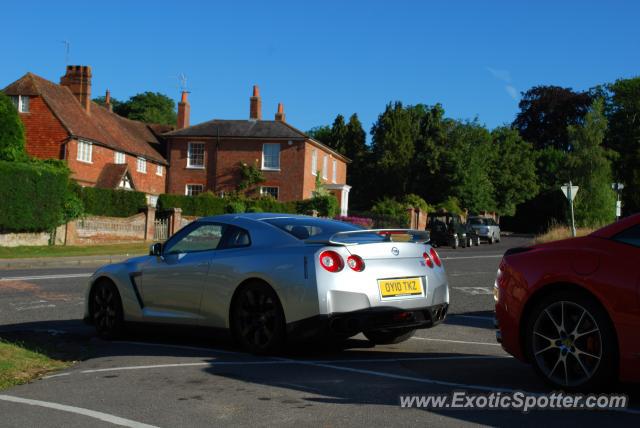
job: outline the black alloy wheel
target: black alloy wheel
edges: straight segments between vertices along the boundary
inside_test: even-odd
[[[90,302],[91,306],[90,309],[91,319],[99,336],[104,339],[114,339],[121,333],[123,325],[123,311],[121,299],[117,289],[114,284],[107,280],[102,280],[94,286],[91,296]]]
[[[234,338],[247,351],[258,354],[268,354],[280,350],[285,340],[285,319],[281,305],[275,292],[267,284],[253,283],[242,288],[234,300],[232,311],[232,327]]]

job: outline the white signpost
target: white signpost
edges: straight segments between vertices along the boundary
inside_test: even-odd
[[[572,235],[574,237],[576,236],[576,232],[574,216],[574,212],[573,203],[575,196],[579,189],[579,186],[573,186],[570,180],[568,183],[560,187],[562,191],[569,201],[571,213],[571,217]]]

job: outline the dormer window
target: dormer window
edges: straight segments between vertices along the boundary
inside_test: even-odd
[[[23,113],[28,113],[29,111],[30,101],[30,97],[28,96],[19,95],[15,96],[11,96],[11,99],[18,112]]]

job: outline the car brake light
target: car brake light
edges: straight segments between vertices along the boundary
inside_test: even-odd
[[[430,255],[433,260],[438,267],[440,267],[442,264],[441,260],[435,249],[431,248],[430,251]]]
[[[364,270],[365,266],[364,260],[359,256],[355,255],[352,255],[347,258],[347,265],[353,270],[357,272],[360,272]]]
[[[343,261],[340,255],[333,251],[325,251],[321,253],[319,258],[321,266],[326,270],[330,272],[337,272],[343,269]]]
[[[431,258],[427,252],[424,252],[422,256],[424,259],[428,267],[433,268],[434,266],[433,262]]]

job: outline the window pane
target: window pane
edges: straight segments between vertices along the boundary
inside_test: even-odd
[[[224,226],[216,224],[203,224],[191,231],[181,239],[174,243],[171,243],[170,247],[166,249],[166,254],[188,253],[189,252],[215,250],[218,246],[224,231]]]
[[[29,112],[29,108],[30,98],[27,96],[20,96],[20,111],[24,113],[28,113]]]
[[[139,172],[146,173],[146,160],[143,158],[138,158],[137,161],[137,171]]]
[[[195,196],[203,192],[204,188],[204,186],[200,184],[188,184],[186,187],[186,195],[191,196]]]
[[[323,162],[322,178],[327,179],[328,161],[328,155],[324,155]]]
[[[279,159],[280,149],[280,144],[270,144],[268,143],[263,145],[263,168],[274,169],[279,169],[280,167]]]
[[[317,151],[318,150],[314,149],[312,151],[312,160],[311,171],[313,175],[317,175],[318,168],[317,163]]]
[[[234,226],[228,226],[223,244],[220,247],[225,249],[232,248],[238,248],[250,246],[251,242],[248,232],[246,230],[238,228]]]
[[[333,162],[332,180],[335,183],[337,179],[337,160],[334,159]]]
[[[200,168],[204,167],[204,153],[205,149],[204,147],[204,143],[188,143],[188,167],[196,167]]]
[[[261,195],[264,196],[270,196],[277,200],[279,195],[279,188],[277,187],[268,186],[265,186],[261,187]]]
[[[614,240],[635,246],[640,248],[640,225],[636,225],[620,233],[614,237]]]

